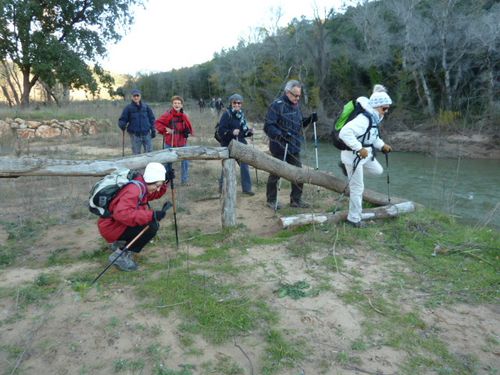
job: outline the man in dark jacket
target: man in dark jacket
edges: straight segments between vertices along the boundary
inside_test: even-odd
[[[151,152],[153,149],[152,144],[152,140],[156,135],[156,131],[154,125],[155,118],[151,109],[147,104],[142,102],[141,97],[141,92],[135,88],[131,93],[132,98],[132,102],[125,107],[118,121],[118,125],[122,131],[126,131],[130,134],[131,144],[133,154],[140,154],[143,147],[145,152]]]
[[[269,108],[265,119],[264,130],[269,138],[269,146],[271,154],[275,157],[297,167],[302,167],[300,157],[301,145],[303,141],[302,128],[307,126],[312,122],[317,122],[317,114],[315,113],[308,117],[304,118],[299,106],[299,102],[301,95],[302,87],[301,83],[295,80],[289,80],[285,86],[284,93],[281,97],[274,101]],[[270,208],[277,209],[281,207],[277,200],[277,188],[280,177],[276,175],[270,174],[267,182],[266,191],[267,204]],[[290,196],[290,207],[306,208],[310,206],[302,200],[303,183],[298,183],[292,182],[292,188]]]

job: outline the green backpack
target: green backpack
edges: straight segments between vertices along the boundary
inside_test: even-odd
[[[339,135],[340,131],[343,127],[347,123],[352,120],[360,114],[365,115],[369,121],[369,125],[366,132],[361,136],[359,138],[361,143],[364,143],[366,136],[370,131],[372,127],[372,118],[365,110],[356,100],[357,99],[352,99],[345,104],[341,113],[337,119],[332,130],[331,135],[332,142],[337,149],[342,150],[352,150],[340,139]]]

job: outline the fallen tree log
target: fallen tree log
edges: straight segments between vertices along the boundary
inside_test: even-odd
[[[323,171],[318,171],[306,166],[299,168],[282,161],[257,149],[239,142],[231,142],[229,146],[229,156],[257,168],[282,177],[290,181],[313,184],[331,190],[341,193],[346,189],[346,195],[350,194],[346,188],[346,181]],[[387,195],[382,194],[365,188],[363,196],[364,200],[373,204],[381,206],[391,203],[395,204],[404,202],[408,200],[392,196],[389,203]]]
[[[162,163],[173,162],[186,159],[195,160],[216,160],[227,159],[229,156],[227,148],[223,147],[214,147],[193,146],[168,149],[112,160],[60,160],[41,158],[25,157],[21,158],[9,157],[0,157],[0,177],[41,176],[104,176],[118,169],[124,168],[137,169],[143,168],[150,162],[158,162]]]
[[[302,214],[280,218],[280,222],[283,228],[287,228],[315,223],[316,224],[321,224],[326,222],[330,222],[336,224],[347,219],[348,211],[340,211],[335,213],[312,213]],[[402,214],[410,213],[415,211],[417,207],[412,201],[407,201],[401,203],[363,210],[362,217],[363,220],[369,220],[396,217]]]

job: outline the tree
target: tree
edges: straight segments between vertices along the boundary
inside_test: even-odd
[[[2,0],[0,10],[0,61],[12,64],[18,68],[22,77],[21,90],[21,106],[28,106],[30,91],[38,81],[43,81],[47,88],[54,87],[56,83],[75,88],[87,88],[94,93],[97,89],[96,77],[108,84],[110,83],[110,77],[96,62],[92,68],[88,64],[105,55],[107,42],[117,42],[121,37],[120,31],[126,30],[133,21],[133,12],[128,11],[130,7],[137,4],[142,5],[144,0]]]

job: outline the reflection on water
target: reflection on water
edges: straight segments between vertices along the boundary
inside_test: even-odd
[[[500,227],[500,161],[496,160],[440,159],[417,153],[404,153],[394,152],[389,155],[390,194],[420,203],[428,207],[432,207],[456,216],[470,223],[476,224],[488,221],[495,226]],[[337,164],[340,159],[340,152],[331,145],[322,143],[318,145],[319,169],[332,172],[340,178],[341,172]],[[365,177],[365,187],[383,193],[388,192],[386,170],[383,177]],[[314,149],[310,143],[303,158],[304,164],[315,166],[315,154]],[[379,153],[376,158],[386,168],[385,154]]]

